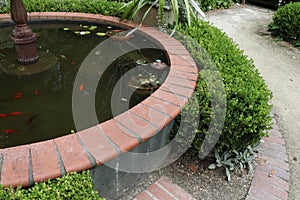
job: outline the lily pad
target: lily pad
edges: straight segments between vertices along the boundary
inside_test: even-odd
[[[85,31],[86,36],[87,35],[92,33],[89,31]]]
[[[137,60],[136,63],[138,65],[142,65],[147,63],[148,62],[144,59],[139,59],[141,60]]]
[[[85,25],[81,27],[88,29],[86,28],[88,28],[90,27]]]
[[[98,28],[97,27],[97,26],[92,26],[88,29],[92,31]]]
[[[67,27],[66,27],[62,29],[65,31],[67,31],[71,29]]]
[[[106,34],[107,33],[99,32],[95,34],[98,36],[105,36]]]
[[[79,33],[80,35],[80,31],[74,31],[74,33],[78,35]]]

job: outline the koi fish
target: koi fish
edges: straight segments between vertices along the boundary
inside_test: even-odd
[[[71,61],[70,63],[71,65],[75,65],[77,63],[75,61]]]
[[[6,134],[18,132],[18,130],[12,129],[6,129],[8,130],[3,130],[3,133],[7,133]]]
[[[28,125],[32,123],[33,123],[33,121],[37,116],[37,114],[36,114],[32,116],[27,120],[26,119],[26,123],[25,121],[26,125]]]
[[[17,95],[13,96],[13,99],[19,99],[23,97],[23,95],[15,94]]]
[[[23,114],[20,112],[12,112],[7,115],[11,116],[17,116]]]
[[[83,91],[84,87],[84,85],[82,83],[79,88],[80,91]]]
[[[36,90],[34,91],[35,95],[38,95],[40,93],[38,92],[40,91]]]
[[[9,114],[1,113],[0,116],[0,118],[4,118],[9,116]]]

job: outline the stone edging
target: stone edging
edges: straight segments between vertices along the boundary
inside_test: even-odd
[[[198,72],[196,64],[186,49],[176,40],[152,27],[141,27],[140,30],[150,37],[155,38],[165,49],[168,53],[171,66],[169,74],[162,86],[148,98],[136,106],[114,118],[98,125],[73,134],[46,141],[3,149],[0,149],[0,183],[5,187],[10,185],[15,186],[20,185],[25,186],[29,186],[35,183],[59,177],[67,173],[74,171],[83,171],[100,165],[137,146],[153,136],[177,116],[190,97],[192,96],[195,88],[198,76]],[[78,13],[59,13],[46,12],[42,13],[29,13],[29,20],[80,20],[115,25],[124,28],[132,28],[138,26],[132,22],[120,22],[119,18],[94,14]],[[0,14],[0,22],[10,22],[12,18],[7,14]]]
[[[270,113],[273,119],[273,129],[269,131],[269,137],[262,138],[262,142],[259,146],[259,151],[257,160],[258,164],[256,167],[252,181],[247,195],[246,200],[268,199],[277,200],[288,200],[289,184],[289,170],[288,157],[286,151],[285,143],[273,114],[274,113]]]

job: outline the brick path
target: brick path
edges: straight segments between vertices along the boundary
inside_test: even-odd
[[[134,200],[195,200],[195,198],[194,198],[180,187],[177,185],[171,182],[167,177],[163,176],[158,180],[158,181],[151,185],[144,191],[138,194]]]
[[[269,137],[263,138],[262,142],[259,147],[258,161],[258,165],[256,167],[254,175],[246,200],[260,199],[265,200],[284,200],[288,199],[289,183],[289,169],[288,158],[286,152],[285,143],[278,126],[276,121],[272,115],[273,119],[273,129],[269,131]]]

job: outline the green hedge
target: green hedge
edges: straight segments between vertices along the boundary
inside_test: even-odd
[[[253,145],[259,142],[262,137],[266,135],[266,130],[270,129],[271,123],[270,111],[272,106],[268,104],[272,94],[257,70],[254,66],[253,61],[248,59],[233,41],[223,32],[206,22],[200,21],[196,21],[191,28],[182,23],[178,28],[179,32],[189,36],[199,45],[205,49],[218,69],[223,79],[225,86],[227,102],[227,106],[225,124],[221,135],[216,147],[220,152],[231,151],[233,150],[242,151],[249,145]],[[193,148],[199,150],[206,134],[211,120],[211,109],[210,92],[200,72],[196,91],[198,97],[198,101],[200,105],[200,123],[196,137],[193,143]],[[198,49],[193,45],[184,41],[183,43],[191,53],[200,66],[206,65],[203,62],[203,52]]]
[[[36,184],[32,187],[28,189],[21,189],[19,186],[17,189],[13,189],[12,187],[4,189],[1,185],[0,188],[0,199],[5,200],[13,200],[11,199],[20,200],[34,200],[32,199],[41,200],[81,200],[79,199],[86,200],[99,200],[103,199],[99,197],[97,191],[93,190],[92,180],[90,176],[89,171],[87,171],[80,173],[71,173],[60,178],[53,180]]]
[[[284,6],[279,8],[275,13],[273,17],[273,21],[270,23],[269,27],[272,32],[275,36],[278,36],[291,43],[299,47],[300,47],[300,2],[297,2],[293,3],[287,4]]]
[[[199,3],[200,8],[204,10],[202,11],[207,11],[215,9],[221,9],[228,8],[232,6],[233,6],[234,2],[233,0],[197,0]]]
[[[88,13],[108,15],[115,16],[121,16],[123,11],[118,9],[122,5],[115,1],[107,2],[109,1],[99,0],[58,0],[60,1],[52,0],[23,0],[25,6],[27,10],[27,12],[84,12]],[[4,1],[3,1],[2,5],[0,2],[0,13],[8,13],[9,11],[9,4]]]

